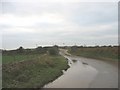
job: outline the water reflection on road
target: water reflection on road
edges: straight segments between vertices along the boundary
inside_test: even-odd
[[[62,53],[61,53],[64,57],[68,59],[68,63],[70,66],[70,67],[67,71],[63,71],[64,73],[64,74],[54,81],[44,86],[44,88],[117,88],[118,86],[118,70],[117,66],[107,63],[103,61],[91,59],[84,58],[80,57],[72,56],[68,56]]]

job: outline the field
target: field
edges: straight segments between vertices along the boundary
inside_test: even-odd
[[[46,84],[54,80],[64,73],[61,71],[69,68],[67,60],[63,57],[64,56],[59,55],[59,52],[58,47],[47,48],[43,48],[39,47],[39,48],[32,50],[27,50],[20,48],[16,50],[10,51],[3,51],[2,60],[2,84],[3,88],[40,88],[44,86]],[[67,47],[69,53],[70,53],[73,55],[75,55],[89,58],[93,58],[102,60],[117,61],[119,57],[118,56],[118,48],[117,46],[111,47],[113,46],[92,47],[83,47],[74,46],[70,47]]]
[[[2,63],[4,64],[9,63],[22,61],[26,60],[30,60],[31,58],[35,58],[41,55],[41,54],[36,55],[38,54],[35,54],[31,55],[33,54],[28,55],[20,54],[16,54],[14,55],[3,55],[2,58]]]
[[[70,50],[69,48],[69,53],[73,54],[74,55],[85,57],[98,59],[105,60],[117,61],[119,57],[118,54],[118,47],[117,46],[111,47],[113,46],[109,47],[111,46],[96,47],[80,47],[74,46],[73,48],[72,46]]]
[[[29,55],[21,54],[5,54],[1,57],[3,57],[2,74],[3,75],[2,80],[3,81],[2,84],[3,88],[40,88],[49,82],[50,82],[57,78],[61,75],[63,74],[62,70],[67,70],[65,69],[69,68],[67,61],[65,58],[59,55],[52,55],[45,53],[47,54],[27,54]]]

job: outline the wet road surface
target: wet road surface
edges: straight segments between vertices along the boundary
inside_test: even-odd
[[[59,52],[66,58],[68,59],[68,63],[70,66],[70,67],[67,71],[63,71],[63,75],[59,77],[59,78],[52,82],[51,82],[44,86],[44,88],[118,88],[118,67],[116,63],[108,62],[105,61],[92,59],[86,58],[75,56],[70,55],[66,55],[66,52],[64,51]]]

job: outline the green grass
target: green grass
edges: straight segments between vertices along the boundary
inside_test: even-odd
[[[3,88],[37,88],[41,87],[47,83],[54,80],[55,79],[61,75],[62,75],[62,71],[63,69],[67,69],[69,67],[65,58],[61,56],[57,55],[58,56],[42,55],[40,56],[36,55],[36,57],[32,56],[30,57],[32,58],[27,58],[26,56],[22,57],[23,56],[20,55],[16,56],[16,60],[14,63],[13,57],[7,56],[9,57],[5,56],[3,60],[5,60],[2,67],[3,67],[3,78],[2,82]],[[17,62],[17,60],[20,61],[22,62]],[[22,59],[25,59],[23,62]],[[10,61],[9,59],[10,57]]]
[[[28,59],[34,58],[38,56],[40,56],[40,53],[39,55],[35,54],[31,55],[33,54],[24,55],[24,54],[19,55],[21,54],[17,54],[11,55],[13,54],[9,55],[2,55],[2,62],[3,64],[8,63],[16,62],[26,60],[30,60]]]
[[[70,50],[69,51],[71,54],[84,57],[93,58],[97,59],[106,60],[117,61],[118,59],[118,47],[85,47],[81,48],[78,48],[75,50],[74,51]]]
[[[0,64],[2,64],[2,55],[0,55]]]

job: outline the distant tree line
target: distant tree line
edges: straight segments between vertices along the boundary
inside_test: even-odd
[[[44,54],[57,55],[59,54],[59,49],[57,45],[54,45],[56,46],[46,47],[38,46],[37,48],[33,49],[24,49],[21,45],[18,49],[14,50],[2,50],[2,54],[4,55],[5,54]]]
[[[18,49],[14,50],[2,50],[2,54],[4,55],[5,54],[47,54],[45,53],[52,55],[58,55],[59,53],[59,48],[64,49],[69,49],[73,52],[75,52],[79,49],[82,49],[80,50],[87,48],[99,48],[97,49],[104,48],[108,49],[111,48],[117,48],[120,46],[110,46],[112,45],[106,46],[97,46],[99,45],[95,46],[76,46],[78,45],[72,46],[62,46],[60,47],[56,45],[47,47],[38,46],[37,48],[31,49],[24,49],[21,45]]]

